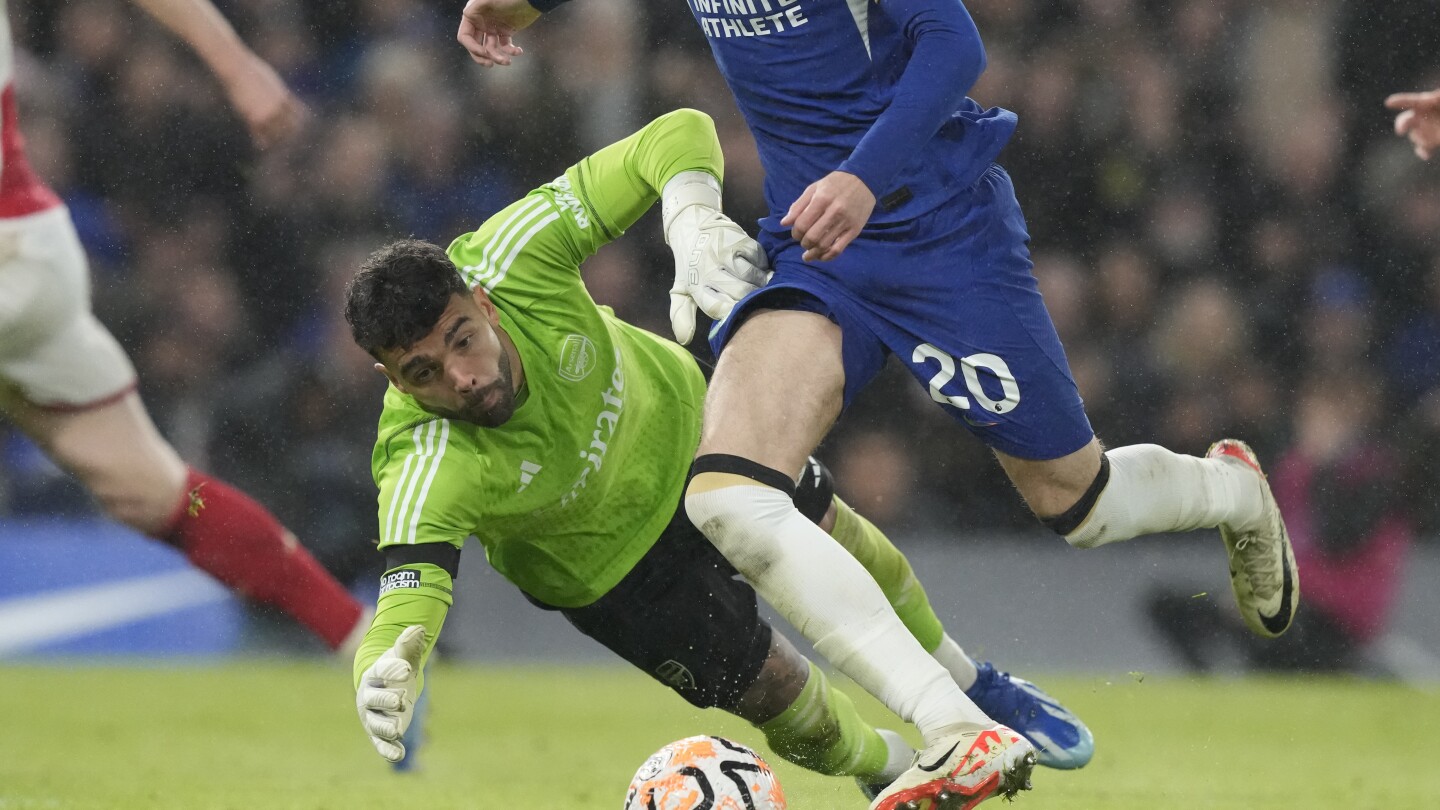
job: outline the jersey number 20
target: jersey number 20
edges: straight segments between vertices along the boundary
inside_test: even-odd
[[[1019,388],[1010,369],[1003,359],[996,355],[988,353],[976,353],[960,359],[959,364],[968,391],[984,410],[997,414],[1002,414],[1014,410],[1020,400]],[[942,404],[948,404],[958,409],[970,409],[970,401],[966,396],[945,394],[942,389],[954,379],[957,364],[951,355],[927,342],[916,347],[912,355],[912,361],[919,365],[933,359],[939,363],[939,371],[929,381],[929,392],[933,400]],[[980,385],[979,369],[989,370],[1000,382],[1003,398],[998,400],[991,398]]]

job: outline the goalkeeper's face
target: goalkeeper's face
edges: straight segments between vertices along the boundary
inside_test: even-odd
[[[421,339],[407,348],[382,351],[380,368],[397,388],[411,395],[425,409],[438,415],[494,428],[509,420],[515,410],[516,376],[511,359],[510,345],[499,324],[498,313],[483,292],[477,289],[473,295],[454,294],[435,327]]]

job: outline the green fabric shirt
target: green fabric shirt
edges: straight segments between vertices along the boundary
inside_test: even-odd
[[[380,545],[446,542],[459,546],[472,534],[482,542],[491,565],[523,590],[559,608],[588,605],[613,587],[651,547],[675,512],[698,440],[705,382],[692,357],[677,344],[625,323],[591,299],[580,278],[580,262],[620,234],[654,204],[664,183],[680,171],[703,170],[721,178],[724,163],[711,120],[691,109],[663,116],[632,136],[595,153],[453,242],[447,251],[471,287],[483,285],[499,311],[501,323],[521,357],[526,383],[510,421],[490,429],[428,413],[411,397],[392,387],[386,395],[371,466],[379,493]]]

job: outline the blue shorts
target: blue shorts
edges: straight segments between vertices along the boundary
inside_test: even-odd
[[[1083,448],[1094,436],[1062,348],[1032,274],[1025,223],[1008,174],[995,164],[948,205],[906,222],[868,227],[837,259],[827,263],[802,262],[803,249],[787,234],[761,233],[775,272],[770,284],[741,301],[727,319],[713,327],[709,340],[717,356],[749,314],[759,309],[797,309],[826,315],[842,328],[846,406],[877,375],[890,353],[897,355],[938,404],[990,446],[1012,456],[1040,461],[1062,457]]]

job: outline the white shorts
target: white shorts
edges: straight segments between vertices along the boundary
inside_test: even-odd
[[[35,406],[66,410],[105,404],[135,388],[135,369],[119,344],[91,312],[89,265],[66,208],[59,207],[23,217],[0,219],[0,388],[19,395]]]

